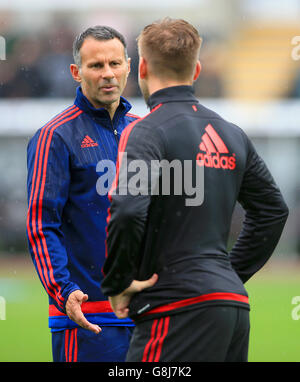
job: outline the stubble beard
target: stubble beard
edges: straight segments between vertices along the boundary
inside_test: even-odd
[[[139,78],[139,86],[142,93],[144,99],[147,104],[148,104],[148,101],[150,96],[148,87],[146,81]]]

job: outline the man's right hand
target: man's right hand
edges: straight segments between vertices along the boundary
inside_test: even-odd
[[[95,334],[99,334],[102,330],[98,325],[90,323],[85,317],[82,312],[81,307],[82,303],[87,301],[88,299],[88,295],[83,293],[81,290],[76,290],[71,293],[70,294],[68,298],[65,306],[66,308],[66,312],[69,318],[80,326],[95,333]]]
[[[127,318],[129,314],[129,304],[133,295],[140,292],[145,289],[152,287],[158,280],[158,276],[155,272],[149,279],[143,281],[135,280],[132,281],[129,287],[119,294],[114,296],[109,296],[109,300],[112,308],[114,312],[119,319]]]

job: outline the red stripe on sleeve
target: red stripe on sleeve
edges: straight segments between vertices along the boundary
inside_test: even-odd
[[[58,290],[58,299],[64,300],[60,293],[61,288],[56,282],[54,278],[53,272],[53,268],[51,262],[49,254],[45,237],[43,232],[42,223],[42,207],[44,191],[45,187],[48,159],[51,141],[55,129],[61,125],[75,118],[83,112],[80,110],[74,114],[70,117],[60,122],[52,128],[49,134],[48,140],[47,142],[45,158],[44,163],[41,187],[39,198],[38,211],[38,230],[41,236],[43,248],[45,253],[47,263],[49,271],[50,278],[52,283]]]
[[[28,217],[29,219],[30,210],[32,210],[32,215],[31,220],[33,231],[33,236],[37,243],[38,250],[36,252],[36,247],[33,239],[32,238],[29,221],[27,226],[28,228],[30,242],[32,246],[40,276],[44,282],[45,287],[50,296],[56,299],[57,303],[63,308],[63,299],[60,293],[60,287],[54,279],[53,270],[42,226],[42,206],[44,190],[45,186],[47,165],[50,146],[54,130],[61,125],[76,117],[83,112],[76,107],[68,113],[63,115],[63,118],[59,118],[48,125],[45,126],[44,130],[45,130],[39,151],[39,157],[38,166],[36,161],[35,166],[35,173],[37,167],[38,169],[38,173],[36,183],[32,185],[32,189]],[[36,209],[38,206],[38,219],[36,223]],[[37,196],[40,189],[40,194],[37,200]],[[47,265],[49,270],[49,278],[48,276]],[[45,254],[45,258],[43,254],[42,246]],[[44,148],[46,152],[44,157]],[[35,159],[37,159],[38,155],[37,153]],[[43,274],[45,275],[45,279],[43,278]],[[67,118],[64,118],[69,115],[71,115]],[[42,134],[38,137],[41,138]],[[39,237],[41,237],[41,243]],[[33,187],[34,189],[34,195],[33,192]],[[47,137],[49,131],[49,136]]]
[[[36,151],[34,167],[31,190],[29,201],[29,206],[27,216],[27,229],[29,240],[33,250],[37,266],[38,271],[42,282],[47,292],[51,297],[55,298],[55,294],[53,294],[53,286],[49,286],[52,290],[51,292],[48,287],[49,283],[47,276],[46,275],[47,280],[45,280],[36,248],[36,246],[31,233],[30,222],[30,212],[32,209],[32,217],[31,221],[35,221],[36,211],[36,204],[34,209],[32,208],[33,200],[33,195],[36,195],[36,181],[37,167],[39,155],[42,156],[43,154],[40,149],[41,142],[44,137],[47,133],[49,128],[57,122],[61,120],[67,116],[73,113],[74,105],[59,115],[47,124],[45,126],[41,131],[37,144]],[[36,234],[36,228],[37,227],[33,226],[33,236],[37,235]],[[45,267],[45,263],[42,257],[42,266]],[[40,166],[39,169],[40,172]]]

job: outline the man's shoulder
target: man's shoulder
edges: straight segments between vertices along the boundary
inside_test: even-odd
[[[198,103],[196,107],[200,110],[199,111],[200,118],[207,120],[215,121],[215,122],[220,124],[221,125],[226,126],[226,128],[237,131],[243,132],[241,128],[237,125],[220,114],[214,110],[203,105],[204,104]]]
[[[36,131],[36,135],[38,135],[42,133],[49,132],[53,133],[54,131],[58,131],[62,130],[65,126],[72,125],[73,122],[77,122],[79,120],[76,118],[84,112],[75,105],[72,105],[70,106],[54,116],[39,129]]]
[[[42,126],[41,130],[46,130],[44,129],[51,130],[55,130],[61,126],[65,125],[69,122],[76,120],[77,117],[83,113],[83,111],[75,105],[73,104],[51,118],[47,123]]]
[[[42,130],[46,129],[49,130],[56,130],[61,127],[68,125],[66,124],[70,124],[75,121],[76,121],[77,117],[83,113],[83,111],[75,105],[70,106],[59,113],[52,118],[42,127]]]
[[[123,148],[127,145],[128,140],[136,143],[139,139],[143,140],[147,139],[152,140],[156,134],[157,128],[159,125],[152,120],[152,116],[161,105],[157,105],[159,106],[155,108],[145,115],[146,116],[141,117],[134,115],[135,117],[129,125],[123,130],[120,143],[120,147]]]
[[[75,105],[71,105],[59,113],[55,115],[37,130],[29,140],[28,147],[38,143],[40,141],[48,141],[49,137],[59,135],[63,137],[70,134],[67,133],[74,125],[78,120],[78,116],[82,114],[82,110],[81,110]]]
[[[161,108],[163,105],[164,104],[159,104],[148,112],[147,114],[142,117],[134,116],[137,117],[134,121],[135,122],[134,125],[139,126],[151,127],[150,126],[152,121],[153,122],[155,127],[155,123],[157,115],[157,110]],[[165,113],[161,114],[164,115],[164,114]]]
[[[134,123],[134,124],[142,119],[143,118],[139,116],[131,113],[126,113],[124,119],[124,124],[123,129],[127,128],[129,126]]]
[[[127,112],[129,113],[125,113],[127,114],[125,115],[128,120],[134,121],[142,118],[141,116],[131,113]]]

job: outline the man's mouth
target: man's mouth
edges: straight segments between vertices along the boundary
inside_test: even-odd
[[[104,85],[106,86],[102,86],[101,89],[101,90],[105,92],[109,92],[114,91],[117,87],[114,85]]]

